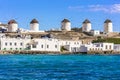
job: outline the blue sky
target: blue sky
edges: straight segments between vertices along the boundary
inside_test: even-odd
[[[61,26],[61,21],[65,18],[69,19],[71,21],[72,25],[72,27],[80,27],[82,26],[82,22],[86,19],[88,19],[91,21],[92,25],[92,29],[99,30],[103,31],[103,24],[106,19],[111,19],[113,23],[114,29],[112,30],[116,31],[120,31],[120,0],[0,0],[0,22],[6,23],[11,19],[15,19],[18,23],[21,28],[29,29],[29,24],[32,19],[35,18],[39,21],[40,25],[40,30],[48,30],[52,28],[60,28]]]

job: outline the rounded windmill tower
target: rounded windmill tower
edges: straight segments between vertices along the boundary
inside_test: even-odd
[[[82,32],[90,32],[92,27],[91,28],[91,23],[87,18],[82,24]]]
[[[61,30],[66,31],[71,31],[71,24],[69,20],[68,19],[64,19],[61,23]]]
[[[106,21],[105,19],[104,26],[104,33],[108,33],[113,32],[113,25],[111,20],[107,19]]]
[[[8,32],[17,32],[18,28],[18,26],[17,22],[13,19],[9,21],[8,24]]]
[[[39,31],[39,22],[35,19],[33,19],[30,23],[30,30],[33,31]]]

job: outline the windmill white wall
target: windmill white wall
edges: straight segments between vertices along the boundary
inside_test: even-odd
[[[104,33],[108,33],[113,32],[113,25],[111,20],[107,19],[104,23]]]
[[[82,27],[82,32],[90,32],[92,27],[91,26],[91,22],[87,19],[83,22]]]
[[[18,25],[16,21],[14,20],[10,20],[8,23],[8,32],[17,32],[18,28]]]
[[[64,19],[61,23],[61,30],[66,31],[71,31],[71,24],[69,20],[68,19]]]
[[[30,23],[30,30],[33,31],[39,31],[39,22],[35,19],[33,19]]]

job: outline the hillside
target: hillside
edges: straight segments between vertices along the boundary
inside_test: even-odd
[[[103,38],[105,39],[101,39],[93,40],[93,43],[101,42],[105,42],[117,44],[120,44],[120,38]]]
[[[101,34],[101,35],[97,37],[98,36],[92,36],[87,33],[84,32],[84,33],[80,31],[77,30],[80,30],[75,28],[74,31],[53,31],[39,32],[29,32],[15,33],[3,33],[8,37],[17,37],[19,35],[23,37],[27,36],[31,36],[31,38],[36,38],[47,37],[59,39],[66,40],[81,40],[83,44],[84,43],[87,43],[92,41],[93,43],[100,42],[109,42],[117,44],[120,44],[120,34],[118,33],[110,33],[109,35],[107,34],[108,35]]]

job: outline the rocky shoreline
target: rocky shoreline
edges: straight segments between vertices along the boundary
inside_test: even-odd
[[[10,50],[4,51],[6,50],[0,50],[0,54],[120,54],[119,50],[118,52],[111,51],[110,53],[110,51],[108,52],[97,51],[91,52],[85,52],[87,53],[81,52],[69,52],[67,51],[61,52],[47,51],[38,51],[24,50],[19,50],[21,51],[15,50]]]
[[[2,50],[1,49],[0,54],[71,54],[71,52],[61,52],[49,51],[37,51],[25,50],[8,50],[4,51],[6,50]]]

